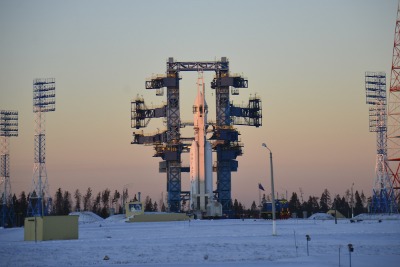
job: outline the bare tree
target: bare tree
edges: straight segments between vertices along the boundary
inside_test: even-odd
[[[72,208],[71,202],[72,204],[71,195],[68,191],[64,191],[63,201],[63,205],[62,215],[68,215],[71,211],[71,206]]]
[[[115,209],[117,212],[118,208],[118,202],[120,198],[120,193],[116,190],[115,190],[112,200],[112,205]]]
[[[85,211],[89,211],[92,210],[92,191],[90,187],[87,190],[86,194],[83,199],[83,206],[85,207],[83,207]]]
[[[81,199],[82,197],[80,192],[79,189],[76,189],[75,194],[74,192],[75,204],[75,211],[80,211],[81,209]]]

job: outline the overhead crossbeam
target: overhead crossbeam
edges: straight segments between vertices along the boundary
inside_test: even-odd
[[[222,57],[220,61],[214,61],[192,62],[174,62],[173,58],[170,57],[167,62],[167,71],[173,71],[177,72],[184,71],[217,71],[215,72],[222,71],[228,71],[229,69],[229,62],[226,57]]]

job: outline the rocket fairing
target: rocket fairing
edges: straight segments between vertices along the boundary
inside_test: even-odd
[[[202,75],[199,75],[198,82],[198,89],[197,94],[193,108],[194,118],[194,125],[195,135],[190,148],[190,177],[191,181],[190,186],[190,209],[205,212],[207,211],[207,205],[212,202],[213,196],[212,163],[212,150],[210,142],[206,140],[207,112],[207,105],[205,100],[204,83]]]

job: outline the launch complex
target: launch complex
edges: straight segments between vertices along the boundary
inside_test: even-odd
[[[148,108],[143,98],[138,97],[131,102],[131,127],[137,129],[146,127],[152,118],[164,118],[166,122],[166,130],[152,134],[145,134],[141,132],[133,132],[133,144],[153,145],[155,152],[154,157],[161,157],[162,161],[159,164],[159,171],[167,175],[167,209],[171,212],[181,212],[183,203],[189,201],[191,210],[196,214],[217,215],[221,207],[223,215],[229,216],[232,212],[231,202],[231,172],[237,171],[238,165],[236,158],[242,155],[242,145],[239,141],[239,132],[233,125],[262,126],[262,109],[261,100],[258,96],[250,97],[247,106],[236,106],[230,100],[230,95],[239,95],[239,88],[248,88],[248,80],[240,75],[232,75],[229,70],[229,60],[223,56],[220,61],[182,62],[176,62],[171,56],[166,63],[166,74],[154,76],[145,82],[145,89],[156,89],[156,95],[163,96],[165,87],[167,99],[166,104],[161,106]],[[197,93],[193,108],[194,122],[183,123],[180,116],[180,100],[179,73],[187,71],[198,72]],[[205,85],[203,75],[205,71],[214,71],[215,75],[210,86],[215,92],[216,118],[215,122],[207,121],[208,106],[205,100]],[[191,181],[189,192],[181,189],[181,172],[190,172]],[[181,137],[180,129],[187,126],[194,126],[194,137]],[[182,166],[181,154],[190,152],[190,166]],[[214,171],[216,175],[216,187],[214,190],[213,175]],[[217,154],[214,162],[212,158],[213,153]],[[206,134],[210,133],[211,137],[207,140]]]
[[[212,61],[176,61],[171,57],[166,61],[166,74],[156,75],[145,81],[145,88],[155,90],[157,96],[163,96],[166,90],[166,103],[159,106],[148,107],[141,96],[131,101],[131,127],[137,130],[147,127],[151,119],[162,118],[166,128],[153,134],[145,134],[142,130],[134,132],[131,144],[151,145],[154,149],[154,157],[160,157],[159,172],[166,173],[167,211],[175,213],[189,210],[200,217],[232,216],[232,172],[236,172],[238,168],[237,157],[243,154],[243,145],[238,138],[240,134],[235,125],[242,125],[258,127],[262,126],[262,100],[256,95],[250,96],[247,105],[234,105],[229,96],[239,95],[239,89],[248,88],[248,80],[240,75],[230,73],[229,60],[225,57]],[[400,196],[400,3],[397,9],[389,92],[386,91],[386,74],[382,72],[365,72],[366,101],[369,106],[369,130],[376,133],[376,160],[374,185],[370,213],[397,213]],[[55,111],[55,78],[39,78],[33,80],[33,110],[35,114],[34,165],[27,215],[33,217],[50,215],[52,208],[52,200],[49,191],[46,167],[46,144],[45,118],[46,113]],[[18,136],[18,111],[0,109],[0,226],[6,227],[14,225],[13,201],[11,191],[9,138]],[[193,102],[193,122],[183,122],[181,118],[180,101],[180,89],[181,72],[198,72],[197,94]],[[204,78],[204,72],[214,72],[215,74],[209,86],[215,97],[215,120],[209,120],[208,105],[205,98],[207,87]],[[190,181],[188,189],[182,190],[182,173],[189,173]],[[180,129],[193,126],[193,136],[183,137]],[[182,153],[189,153],[189,167],[182,163]]]

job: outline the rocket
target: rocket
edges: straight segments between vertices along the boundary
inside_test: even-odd
[[[207,206],[213,199],[213,189],[212,166],[212,150],[210,142],[206,140],[206,133],[208,108],[205,99],[205,92],[204,81],[201,71],[199,74],[197,85],[197,95],[193,106],[194,122],[194,139],[192,142],[190,150],[190,209],[201,212],[207,212]]]

